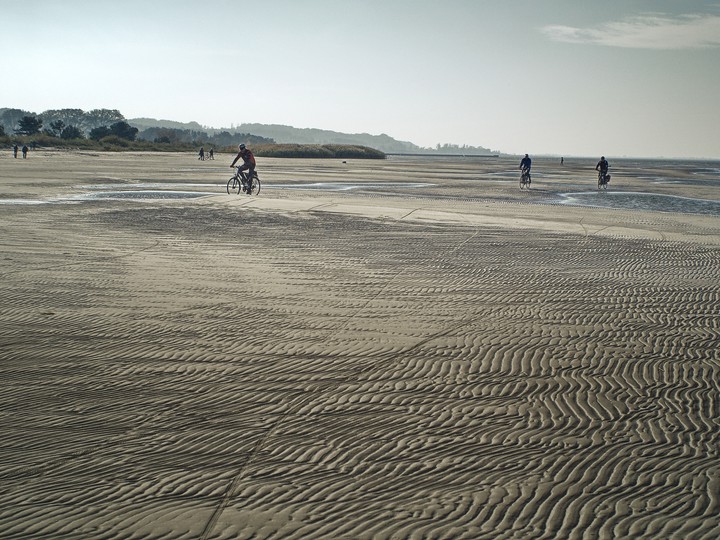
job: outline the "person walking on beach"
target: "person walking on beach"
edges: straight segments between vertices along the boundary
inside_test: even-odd
[[[233,168],[238,160],[241,159],[243,160],[243,165],[239,167],[239,171],[248,170],[248,178],[252,178],[255,171],[256,163],[253,153],[248,149],[244,143],[241,143],[238,147],[239,151],[237,155],[233,161],[230,167]]]
[[[23,159],[25,159],[27,158],[27,154],[29,149],[28,149],[27,145],[23,145],[22,150]]]
[[[214,150],[212,147],[209,151],[208,158],[210,160],[214,160]]]
[[[13,148],[13,157],[16,158],[17,158],[17,156],[19,148],[17,144],[15,144]]]
[[[199,160],[204,160],[204,149],[205,148],[201,147],[199,153]]]

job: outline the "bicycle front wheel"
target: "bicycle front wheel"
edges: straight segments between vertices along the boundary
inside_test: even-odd
[[[233,177],[228,180],[227,185],[227,193],[230,194],[240,193],[241,186],[241,182],[235,177]]]

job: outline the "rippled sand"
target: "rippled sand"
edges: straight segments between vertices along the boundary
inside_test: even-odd
[[[0,156],[0,404],[0,538],[299,538],[717,538],[720,534],[719,390],[720,370],[720,215],[574,206],[562,202],[568,192],[597,197],[591,160],[536,160],[532,191],[519,192],[514,160],[431,160],[394,158],[381,162],[289,160],[259,160],[263,190],[258,198],[222,194],[231,157],[200,163],[193,155],[107,154],[33,152],[26,161]],[[720,201],[717,172],[629,162],[614,168],[611,190]],[[142,184],[213,194],[198,198],[151,199],[93,198],[89,194],[142,188]],[[311,183],[344,184],[345,189],[292,189]],[[371,183],[400,183],[385,190]]]

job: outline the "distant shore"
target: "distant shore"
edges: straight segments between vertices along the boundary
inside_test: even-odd
[[[462,154],[440,153],[386,153],[386,155],[391,156],[401,156],[406,157],[410,156],[427,157],[463,157],[486,158],[498,158],[500,154]]]

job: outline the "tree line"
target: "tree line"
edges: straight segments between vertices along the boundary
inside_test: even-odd
[[[49,123],[49,126],[43,129],[44,125],[42,117],[27,115],[18,120],[17,127],[13,130],[15,135],[30,137],[40,134],[67,140],[72,139],[82,139],[86,138],[85,133],[78,127],[74,125],[66,125],[64,121],[60,120],[56,120]],[[131,126],[126,122],[121,120],[108,126],[99,126],[91,129],[88,134],[87,138],[98,141],[111,135],[132,141],[138,133],[138,129]],[[0,129],[4,130],[4,126],[0,126]]]
[[[103,126],[109,126],[114,123],[125,120],[124,116],[116,109],[97,109],[86,111],[79,109],[65,109],[47,110],[40,115],[19,109],[1,108],[0,113],[0,125],[6,134],[14,133],[19,129],[24,132],[27,128],[32,132],[39,133],[44,125],[47,131],[51,131],[51,124],[61,125],[56,122],[62,122],[62,126],[70,128],[66,135],[82,133],[83,137],[87,137],[92,129]],[[24,119],[23,126],[19,125]],[[29,117],[36,120],[28,120]],[[22,135],[26,133],[16,133]]]
[[[128,123],[117,110],[99,109],[87,112],[77,109],[66,109],[46,111],[39,115],[16,109],[0,109],[0,140],[10,144],[26,143],[33,147],[58,147],[113,150],[162,151],[183,151],[194,150],[201,146],[221,152],[237,152],[237,143],[242,142],[252,146],[258,157],[283,157],[385,159],[385,154],[379,150],[356,144],[277,144],[274,139],[247,133],[217,131],[211,135],[202,130],[165,127],[148,127],[142,131]]]
[[[211,146],[219,149],[234,148],[240,141],[249,144],[274,144],[274,139],[244,133],[233,133],[223,131],[210,135],[203,131],[183,129],[150,127],[142,131],[128,123],[119,110],[97,109],[85,112],[79,109],[70,109],[48,110],[39,115],[16,109],[0,109],[0,136],[9,139],[13,137],[42,146],[52,145],[59,146],[93,146],[91,142],[100,143],[104,146],[117,146],[136,149],[186,150],[198,146]]]

